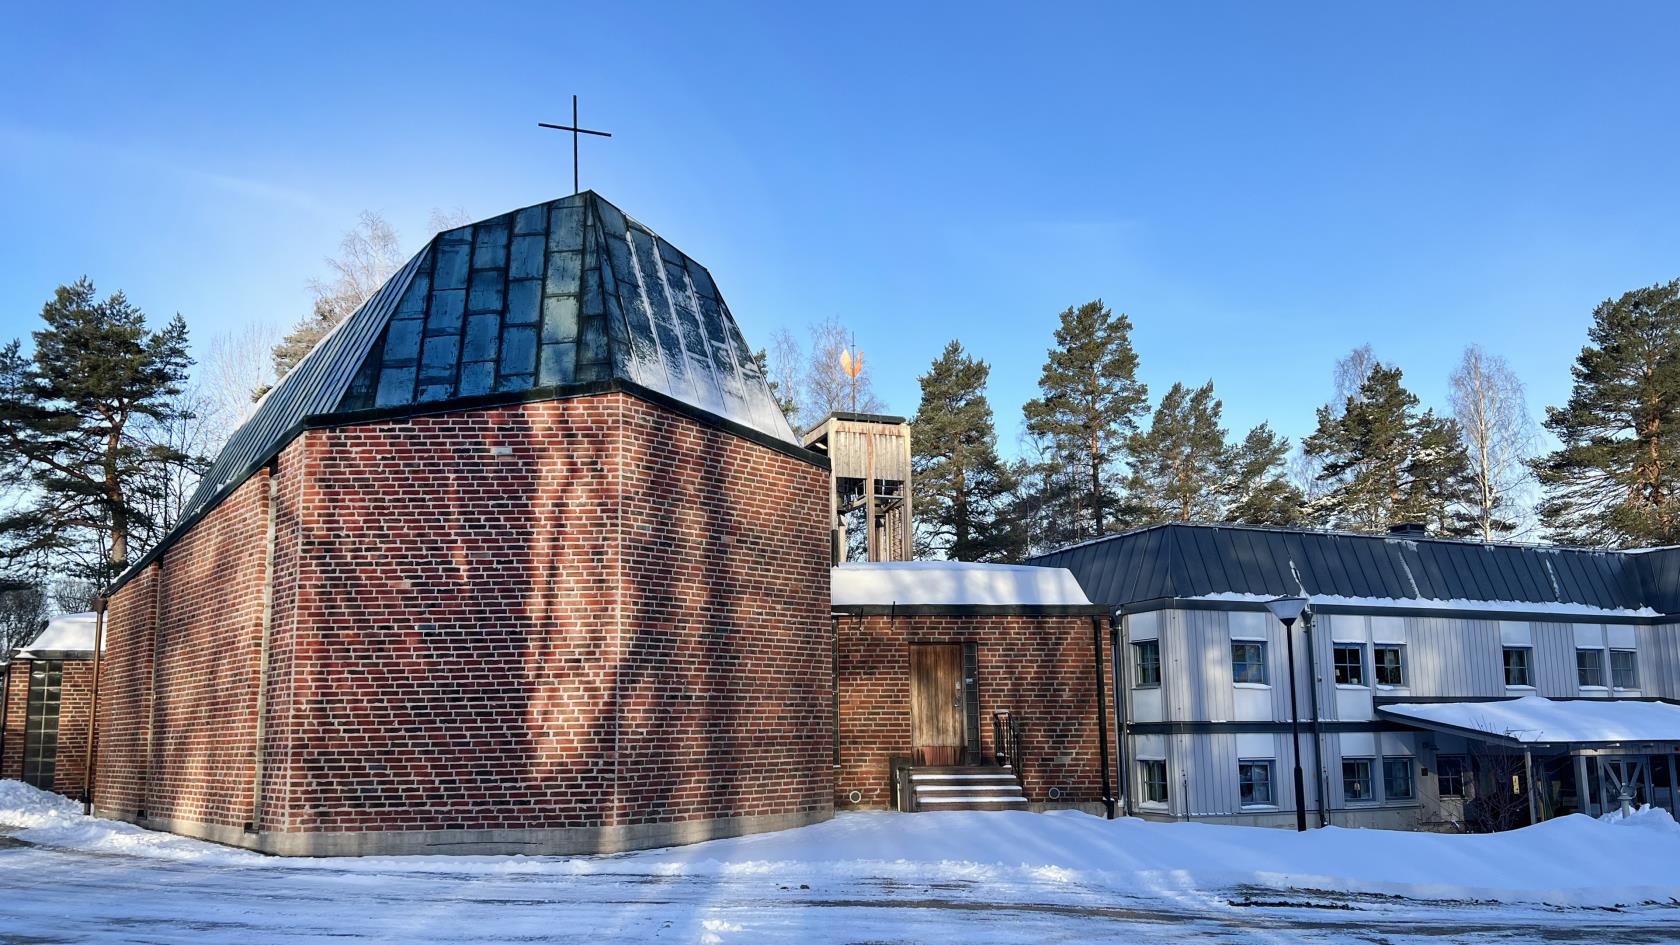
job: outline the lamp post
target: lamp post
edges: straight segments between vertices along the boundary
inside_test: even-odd
[[[1304,782],[1299,735],[1298,702],[1295,661],[1293,651],[1293,625],[1307,607],[1308,601],[1301,597],[1280,597],[1266,603],[1266,608],[1285,626],[1285,633],[1290,694],[1290,719],[1293,750],[1293,776],[1297,830],[1303,832],[1307,829],[1306,824]]]

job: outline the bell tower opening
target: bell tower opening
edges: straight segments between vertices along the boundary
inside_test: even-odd
[[[803,446],[828,456],[831,464],[831,516],[833,561],[837,564],[852,561],[907,561],[913,559],[911,446],[909,421],[899,416],[834,412],[803,435]]]

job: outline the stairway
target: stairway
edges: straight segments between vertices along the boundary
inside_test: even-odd
[[[1000,767],[952,766],[922,766],[909,769],[915,811],[979,810],[984,811],[1011,810],[1027,810],[1027,802],[1011,767],[1007,765]]]

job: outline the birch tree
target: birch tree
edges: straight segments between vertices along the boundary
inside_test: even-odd
[[[1449,403],[1465,445],[1475,486],[1474,516],[1478,534],[1485,541],[1513,533],[1521,525],[1514,505],[1528,476],[1527,463],[1535,443],[1535,426],[1527,408],[1524,386],[1505,360],[1472,344],[1464,350],[1459,366],[1449,378]]]

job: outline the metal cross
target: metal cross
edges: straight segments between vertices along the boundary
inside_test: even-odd
[[[564,125],[539,122],[538,127],[572,132],[573,141],[574,193],[580,193],[578,165],[578,134],[587,134],[605,137],[611,137],[611,133],[578,127],[578,102],[577,95],[572,95],[572,125]]]

